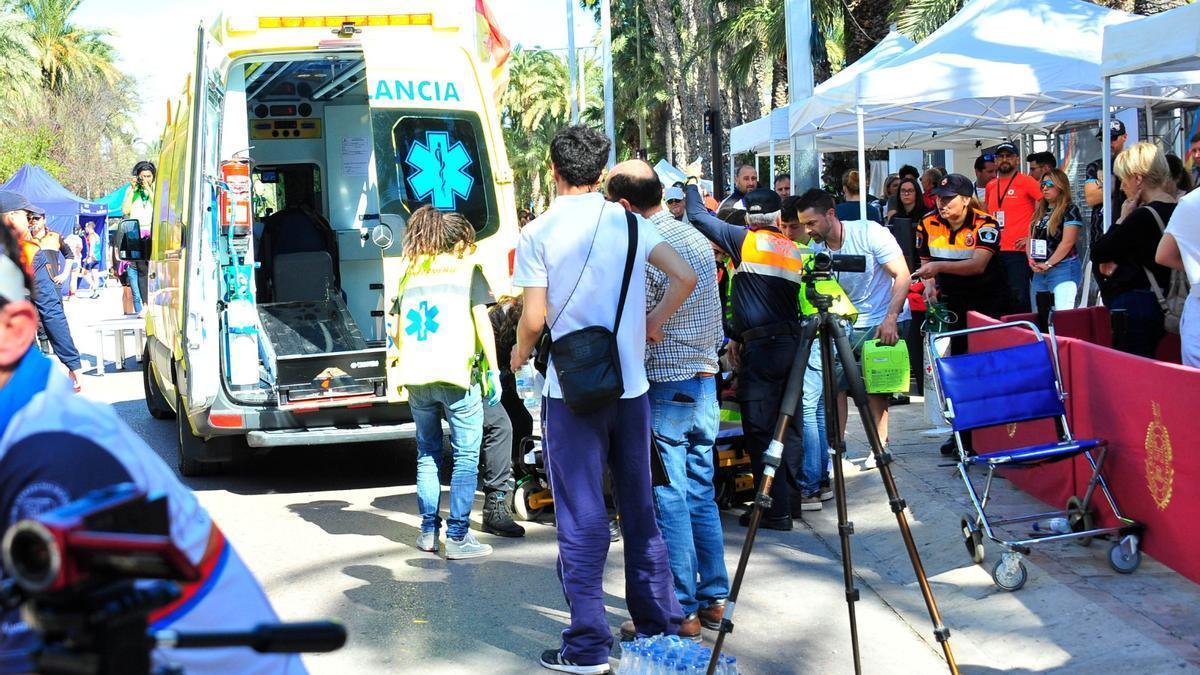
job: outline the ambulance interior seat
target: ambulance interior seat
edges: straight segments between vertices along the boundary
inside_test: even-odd
[[[326,278],[315,269],[280,269],[293,264],[291,256],[304,253],[324,253],[328,264],[332,288],[340,290],[339,259],[336,236],[328,222],[317,211],[315,196],[311,188],[312,174],[303,175],[303,167],[280,167],[280,173],[296,171],[297,178],[286,181],[286,207],[265,218],[256,256],[260,263],[260,293],[267,302],[282,302],[281,293],[295,295],[280,288],[276,279],[301,279],[307,274],[313,274],[317,282]],[[303,299],[320,299],[326,297],[323,291],[317,296]]]
[[[273,302],[280,303],[311,301],[318,302],[326,300],[330,295],[330,291],[338,289],[332,258],[327,251],[309,251],[275,255],[272,273]]]

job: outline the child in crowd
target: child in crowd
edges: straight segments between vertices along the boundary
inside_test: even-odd
[[[426,206],[414,211],[407,224],[402,252],[407,265],[394,309],[393,336],[398,346],[403,380],[415,423],[418,454],[417,497],[422,523],[416,546],[421,550],[436,553],[439,547],[441,485],[439,479],[443,441],[442,418],[449,424],[454,463],[451,481],[445,552],[448,560],[489,556],[493,547],[479,543],[467,529],[476,487],[483,422],[483,393],[492,405],[499,401],[500,387],[493,331],[486,311],[493,297],[480,269],[469,260],[474,247],[474,229],[465,217]],[[476,376],[481,353],[489,366],[483,379]],[[486,391],[482,393],[478,378],[483,380]]]

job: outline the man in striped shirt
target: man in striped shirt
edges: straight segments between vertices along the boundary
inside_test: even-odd
[[[719,408],[715,377],[718,370],[717,351],[723,339],[722,310],[711,246],[706,238],[690,225],[677,220],[662,206],[663,188],[651,165],[641,159],[619,163],[610,174],[606,190],[608,198],[653,223],[665,241],[677,250],[698,275],[698,283],[680,308],[663,326],[663,340],[646,345],[646,366],[653,419],[654,439],[671,484],[654,488],[657,519],[667,545],[676,596],[685,614],[679,635],[699,641],[702,624],[712,629],[719,628],[730,583],[724,562],[722,525],[714,498],[714,446],[719,425]],[[667,275],[650,265],[646,267],[646,311],[658,306],[668,285]],[[621,627],[623,638],[632,639],[638,632],[631,620]]]

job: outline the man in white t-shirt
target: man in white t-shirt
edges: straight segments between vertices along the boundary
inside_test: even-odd
[[[906,300],[910,282],[910,273],[899,244],[888,230],[874,222],[857,220],[843,221],[837,218],[834,201],[828,193],[814,189],[802,195],[796,206],[799,221],[813,240],[811,246],[816,251],[826,251],[835,255],[860,255],[865,257],[865,273],[835,273],[839,283],[860,314],[848,335],[861,368],[862,347],[867,340],[878,339],[882,345],[893,345],[908,333],[911,316]],[[888,442],[888,394],[869,395],[869,406],[883,444]],[[839,394],[838,401],[840,432],[845,434],[848,384],[839,364]],[[868,453],[865,465],[869,468],[874,466],[874,456]]]
[[[1190,291],[1184,306],[1180,328],[1182,363],[1200,369],[1200,188],[1182,198],[1173,213],[1156,252],[1156,262],[1173,269],[1185,271],[1190,286]]]
[[[662,326],[688,298],[697,281],[697,275],[648,221],[634,215],[638,227],[633,269],[619,326],[615,330],[625,394],[619,400],[589,414],[575,414],[564,404],[553,356],[550,360],[543,411],[543,451],[555,503],[560,575],[572,622],[562,633],[562,648],[543,651],[540,663],[547,669],[572,673],[607,673],[613,636],[606,617],[603,572],[610,541],[603,483],[607,463],[618,495],[624,543],[627,606],[639,633],[676,635],[683,615],[675,595],[666,547],[655,518],[649,459],[651,426],[645,358],[645,343],[663,340]],[[623,206],[607,202],[596,189],[608,155],[609,141],[602,133],[581,125],[560,130],[550,147],[557,197],[546,212],[523,228],[515,259],[514,285],[524,288],[524,307],[511,360],[514,372],[527,362],[545,324],[555,339],[589,326],[612,327],[618,313],[618,303],[628,251],[628,223]],[[670,278],[662,301],[647,314],[645,310],[647,261]]]

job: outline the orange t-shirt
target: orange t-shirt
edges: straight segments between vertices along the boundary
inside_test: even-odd
[[[1018,172],[1007,178],[998,177],[989,182],[986,188],[986,210],[995,217],[1001,226],[1001,250],[1023,252],[1025,248],[1017,246],[1017,240],[1029,237],[1031,219],[1037,203],[1042,197],[1041,187],[1038,181],[1031,176]]]

